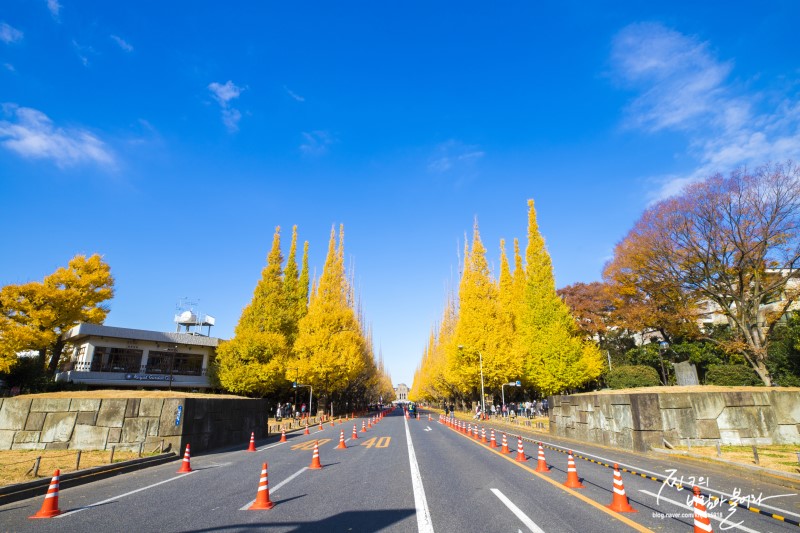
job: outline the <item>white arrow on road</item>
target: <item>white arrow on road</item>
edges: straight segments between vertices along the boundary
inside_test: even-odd
[[[427,432],[428,431],[432,431],[432,430],[429,426],[425,426],[427,427],[423,430]]]

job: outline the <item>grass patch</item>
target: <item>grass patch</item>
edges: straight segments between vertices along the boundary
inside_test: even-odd
[[[759,466],[785,472],[794,473],[800,472],[800,463],[798,463],[797,453],[800,452],[800,446],[792,445],[756,445],[759,458]],[[720,447],[722,459],[743,464],[756,465],[752,445],[741,446],[724,445]],[[693,446],[689,449],[685,446],[676,446],[675,449],[710,458],[718,458],[716,447],[706,446]]]
[[[0,486],[31,481],[44,478],[51,478],[55,469],[60,469],[62,474],[75,471],[77,456],[77,450],[2,450],[0,454]],[[108,465],[111,454],[110,450],[103,451],[81,451],[80,469]],[[125,461],[138,458],[138,452],[116,450],[114,454],[114,463]],[[37,457],[41,457],[38,476],[33,476],[32,469]],[[143,453],[142,457],[157,455],[154,453]]]

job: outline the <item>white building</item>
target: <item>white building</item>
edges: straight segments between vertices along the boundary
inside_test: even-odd
[[[408,397],[409,389],[407,385],[403,383],[399,383],[394,389],[396,398],[395,399],[395,403],[408,403],[409,401]]]
[[[78,383],[93,387],[136,388],[206,389],[210,387],[207,371],[221,339],[189,333],[159,332],[81,323],[64,334],[63,338],[72,348],[70,360],[56,375],[56,381]]]

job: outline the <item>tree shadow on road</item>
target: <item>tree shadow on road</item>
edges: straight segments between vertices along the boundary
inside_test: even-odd
[[[389,510],[347,511],[319,520],[278,522],[274,521],[262,521],[250,523],[242,523],[201,529],[187,530],[196,533],[251,531],[278,529],[289,532],[332,531],[371,532],[382,531],[403,520],[416,514],[416,509],[393,509]],[[417,525],[415,521],[413,524],[409,524],[408,531],[417,531]]]

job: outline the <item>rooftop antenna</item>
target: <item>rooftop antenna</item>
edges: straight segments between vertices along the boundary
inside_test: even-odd
[[[211,326],[215,325],[215,317],[196,311],[199,301],[185,297],[179,299],[176,308],[176,313],[174,317],[174,321],[177,325],[176,332],[181,333],[181,327],[185,328],[183,333],[200,336],[206,336],[210,337]],[[207,332],[203,332],[203,327],[207,327]]]

